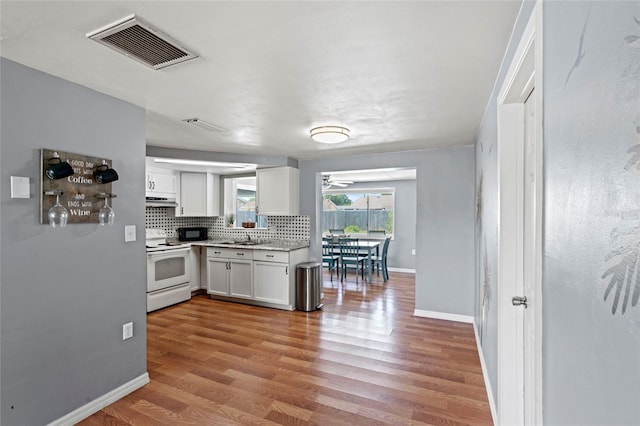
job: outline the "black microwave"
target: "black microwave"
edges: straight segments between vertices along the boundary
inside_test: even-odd
[[[193,241],[208,240],[208,228],[204,227],[183,227],[181,228],[177,228],[176,230],[179,241]]]

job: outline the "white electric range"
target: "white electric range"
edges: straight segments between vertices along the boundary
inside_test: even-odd
[[[190,261],[191,245],[187,243],[179,243],[167,242],[167,232],[161,229],[146,229],[147,273],[147,312],[153,311],[191,299],[190,279]]]

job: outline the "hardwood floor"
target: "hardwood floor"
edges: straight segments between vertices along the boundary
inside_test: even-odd
[[[351,272],[343,284],[324,275],[324,310],[307,313],[298,311],[290,312],[211,300],[205,295],[195,296],[191,301],[148,314],[148,367],[151,383],[86,419],[80,425],[205,425],[260,424],[379,425],[386,424],[487,425],[492,423],[472,326],[468,324],[414,317],[414,275],[391,272],[388,283],[375,276],[372,283],[356,283]]]

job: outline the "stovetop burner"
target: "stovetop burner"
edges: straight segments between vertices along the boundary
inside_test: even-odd
[[[167,241],[167,234],[165,230],[159,229],[146,229],[146,246],[147,252],[152,251],[162,251],[174,249],[185,248],[190,247],[189,243],[178,242],[174,241]]]

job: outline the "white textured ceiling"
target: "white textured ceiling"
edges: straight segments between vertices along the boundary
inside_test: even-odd
[[[471,144],[480,122],[521,2],[517,1],[382,1],[326,2],[298,1],[276,2],[156,1],[138,2],[132,1],[1,1],[0,6],[0,55],[9,59],[80,84],[143,107],[147,112],[147,144],[224,152],[282,155],[298,158],[317,158],[348,154],[389,152]],[[135,14],[200,55],[199,59],[156,71],[86,38],[85,34],[131,14]],[[339,145],[321,145],[310,140],[308,131],[316,125],[342,124],[351,130],[351,140]],[[180,121],[194,116],[230,130],[223,134],[194,127]]]

